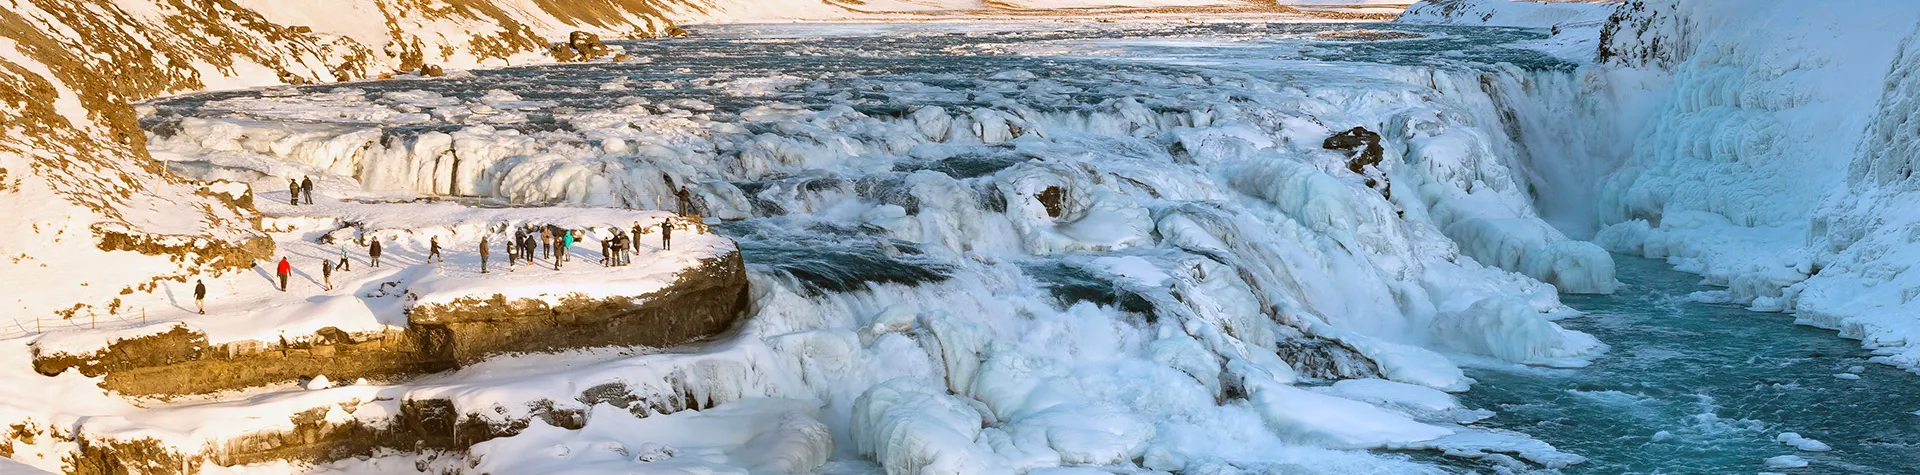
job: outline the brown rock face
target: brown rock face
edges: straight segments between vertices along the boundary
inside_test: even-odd
[[[421,66],[420,70],[420,75],[426,77],[441,77],[445,75],[444,68],[438,65],[429,64]]]
[[[564,43],[554,45],[548,52],[558,61],[564,62],[579,61],[587,61],[607,56],[611,50],[605,46],[598,35],[583,31],[574,31],[569,36],[568,40]]]
[[[727,331],[744,313],[748,304],[746,273],[739,253],[734,252],[687,270],[669,287],[646,295],[600,299],[569,297],[556,306],[533,300],[508,301],[497,295],[415,307],[407,329],[367,335],[354,335],[329,327],[306,337],[275,342],[242,342],[210,346],[203,333],[178,326],[170,332],[115,342],[106,349],[93,354],[35,354],[35,371],[52,376],[73,368],[88,376],[104,376],[102,387],[128,395],[163,396],[206,393],[289,382],[304,376],[323,375],[339,380],[366,379],[389,380],[451,369],[502,353],[547,352],[579,348],[611,346],[669,347],[711,337]]]
[[[595,299],[580,297],[565,298],[557,306],[534,300],[508,301],[497,295],[488,299],[468,298],[445,304],[431,304],[415,307],[409,317],[410,326],[451,335],[450,352],[456,364],[470,364],[495,354],[556,351],[574,348],[605,346],[673,346],[719,334],[730,328],[749,304],[745,268],[737,251],[684,271],[677,282],[669,288],[642,296]]]
[[[1364,167],[1379,164],[1382,159],[1383,150],[1379,144],[1381,137],[1376,133],[1367,130],[1362,127],[1355,127],[1330,137],[1323,142],[1324,149],[1351,151],[1358,149],[1362,149],[1360,153],[1354,156],[1348,163],[1349,170],[1355,173],[1364,173]]]
[[[1383,149],[1380,145],[1381,135],[1360,127],[1356,127],[1327,138],[1322,144],[1325,149],[1349,151],[1359,150],[1352,155],[1346,166],[1351,172],[1366,176],[1366,185],[1377,190],[1390,200],[1390,187],[1383,174],[1377,179],[1368,175],[1367,168],[1379,164],[1383,159]]]

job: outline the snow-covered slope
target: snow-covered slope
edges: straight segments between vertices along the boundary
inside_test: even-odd
[[[651,36],[671,26],[650,2],[619,0],[557,4],[527,0],[420,2],[377,0],[338,2],[247,1],[190,5],[151,0],[41,0],[17,2],[0,12],[0,94],[0,205],[10,216],[0,238],[0,287],[32,291],[13,292],[0,304],[12,317],[0,333],[33,329],[35,319],[129,318],[121,296],[154,291],[162,281],[180,282],[192,275],[246,269],[273,249],[260,231],[245,188],[211,190],[181,180],[149,159],[129,101],[185,91],[347,80],[414,71],[426,64],[463,68],[540,62],[546,45],[578,29],[615,37]]]

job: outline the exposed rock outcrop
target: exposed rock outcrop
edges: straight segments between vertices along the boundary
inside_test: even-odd
[[[359,379],[388,380],[457,368],[495,354],[541,352],[604,346],[672,346],[715,336],[728,330],[748,307],[745,267],[737,251],[685,270],[675,282],[662,290],[644,295],[596,299],[581,297],[564,298],[557,306],[530,299],[509,301],[497,295],[415,307],[407,329],[357,335],[327,327],[314,334],[268,342],[250,341],[210,345],[204,333],[179,326],[165,333],[118,341],[99,352],[81,355],[35,352],[35,371],[52,376],[73,368],[88,376],[104,376],[102,387],[124,394],[160,396],[199,394],[289,382],[304,376],[323,375],[342,380]]]
[[[185,475],[200,472],[208,466],[230,466],[281,461],[317,464],[373,455],[379,450],[435,453],[459,457],[474,444],[519,434],[535,421],[576,431],[588,423],[583,407],[604,403],[642,417],[706,409],[764,392],[765,388],[745,387],[718,388],[710,386],[695,374],[716,372],[744,374],[756,371],[735,359],[713,358],[686,362],[669,372],[678,376],[665,379],[662,385],[640,386],[611,383],[583,388],[568,401],[541,400],[529,401],[524,415],[502,416],[500,407],[462,406],[458,400],[440,397],[358,400],[301,410],[289,417],[290,427],[269,429],[213,442],[201,447],[176,447],[152,438],[120,440],[89,433],[84,428],[71,434],[62,428],[32,428],[74,440],[79,448],[65,458],[70,474],[168,473]],[[166,467],[166,471],[153,472],[152,467]]]
[[[598,35],[583,31],[573,31],[568,37],[566,42],[552,44],[548,51],[556,61],[564,62],[587,61],[607,56],[611,53],[611,49],[604,44]]]
[[[683,271],[676,283],[661,291],[639,296],[603,299],[567,298],[556,305],[534,300],[509,301],[497,295],[487,298],[464,298],[448,303],[416,306],[409,316],[410,327],[448,336],[448,355],[459,364],[472,364],[494,354],[544,352],[583,347],[640,345],[666,347],[712,336],[728,330],[748,305],[746,271],[738,251]]]
[[[1327,138],[1322,144],[1325,149],[1354,152],[1347,163],[1347,168],[1352,172],[1366,177],[1366,185],[1379,191],[1391,201],[1391,194],[1387,179],[1376,167],[1383,159],[1384,151],[1380,144],[1381,136],[1362,127],[1356,127]]]

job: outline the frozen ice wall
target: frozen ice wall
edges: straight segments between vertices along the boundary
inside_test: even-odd
[[[1335,472],[1420,470],[1407,462],[1336,449],[1449,446],[1450,435],[1479,431],[1435,412],[1412,414],[1294,386],[1367,378],[1404,391],[1462,391],[1470,384],[1451,359],[1577,367],[1606,347],[1551,320],[1574,313],[1558,302],[1558,292],[1609,292],[1614,285],[1609,255],[1543,221],[1533,205],[1540,189],[1579,180],[1543,174],[1551,154],[1600,148],[1601,139],[1524,141],[1523,134],[1552,135],[1554,124],[1524,122],[1521,113],[1583,90],[1580,73],[1506,67],[1259,62],[1209,69],[1116,61],[949,55],[936,62],[861,62],[883,43],[811,38],[798,48],[845,62],[779,62],[790,48],[755,57],[754,42],[683,43],[627,65],[484,72],[452,79],[204,96],[154,104],[146,112],[158,156],[186,175],[247,180],[271,191],[293,176],[311,175],[369,198],[437,196],[488,204],[676,208],[675,191],[687,186],[693,208],[739,242],[753,272],[755,311],[740,338],[760,339],[779,356],[770,370],[793,376],[814,399],[842,454],[874,460],[889,473],[1002,473],[1072,465],[1133,465],[1156,470],[1310,466]],[[1358,125],[1382,133],[1392,200],[1347,169],[1348,154],[1321,148],[1325,137]],[[915,43],[949,54],[974,47],[934,38]],[[1522,453],[1539,466],[1565,458]]]
[[[1517,123],[1541,122],[1518,131],[1546,130],[1559,144],[1519,136],[1531,164],[1517,167],[1534,183],[1574,182],[1600,175],[1598,188],[1586,196],[1539,194],[1540,212],[1563,230],[1594,229],[1560,217],[1563,204],[1591,203],[1598,243],[1613,251],[1662,257],[1727,289],[1696,294],[1694,299],[1795,313],[1799,322],[1837,329],[1877,350],[1882,361],[1912,368],[1920,357],[1909,345],[1920,333],[1911,303],[1920,288],[1903,263],[1913,261],[1916,203],[1911,195],[1913,71],[1916,53],[1912,45],[1920,4],[1892,1],[1850,3],[1843,9],[1801,2],[1702,2],[1639,0],[1606,7],[1612,14],[1596,36],[1595,63],[1578,68],[1581,94],[1546,97],[1551,89],[1521,87],[1525,94],[1500,96]],[[1536,6],[1486,0],[1424,4],[1413,9],[1421,19],[1449,11],[1457,14],[1434,21],[1473,22],[1463,11],[1504,11],[1481,19],[1514,18]],[[1612,161],[1556,160],[1539,152],[1556,147],[1589,152],[1556,154],[1568,157],[1620,157]],[[1597,118],[1575,122],[1555,121],[1565,116]]]

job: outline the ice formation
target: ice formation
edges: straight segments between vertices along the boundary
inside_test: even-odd
[[[1514,111],[1582,93],[1590,72],[1471,63],[1379,62],[1332,69],[1316,58],[1273,59],[1262,50],[1228,68],[1126,60],[1135,45],[1095,30],[993,42],[967,32],[925,42],[913,55],[962,51],[950,61],[881,74],[840,73],[835,65],[782,62],[740,40],[658,51],[646,66],[564,68],[486,72],[450,79],[254,91],[154,103],[144,109],[156,157],[184,176],[247,182],[270,204],[289,177],[313,175],[332,194],[399,211],[462,206],[389,203],[424,196],[475,206],[487,216],[558,213],[591,220],[616,208],[675,209],[683,186],[715,231],[737,240],[752,270],[754,314],[732,338],[694,352],[626,358],[590,352],[575,370],[540,375],[541,357],[510,358],[435,380],[398,385],[314,389],[314,398],[395,392],[459,398],[463,407],[494,407],[506,419],[533,417],[532,400],[588,414],[579,431],[530,422],[525,432],[475,447],[473,462],[501,472],[558,470],[562,467],[806,471],[837,449],[872,460],[889,474],[1046,472],[1080,465],[1201,473],[1313,467],[1332,472],[1425,470],[1412,463],[1348,449],[1405,448],[1514,453],[1541,466],[1565,465],[1570,456],[1467,425],[1483,416],[1446,396],[1472,384],[1448,357],[1471,354],[1506,363],[1576,366],[1606,347],[1551,320],[1571,314],[1557,294],[1612,291],[1612,261],[1595,246],[1571,239],[1534,200],[1579,184],[1583,174],[1553,175],[1556,153],[1610,153],[1602,140],[1552,140],[1553,123],[1513,119]],[[719,406],[665,416],[551,395],[614,381],[650,395],[692,391]],[[1321,139],[1359,124],[1382,132],[1392,201],[1346,169],[1346,155],[1321,148]],[[704,54],[751,64],[737,69],[690,63],[685,70],[662,71],[651,65]],[[1046,55],[1106,53],[1099,61],[1003,60],[981,51]],[[682,426],[725,428],[711,438],[646,435]],[[457,223],[421,233],[468,246],[471,236]],[[852,57],[867,43],[825,43],[820,51]],[[98,429],[133,433],[156,417]],[[288,220],[288,227],[310,231],[330,224]],[[291,206],[263,204],[269,214],[296,215]],[[1580,114],[1612,113],[1584,102]]]
[[[1911,229],[1919,222],[1911,177],[1915,153],[1911,124],[1919,51],[1911,18],[1920,17],[1920,4],[1894,1],[1858,2],[1844,11],[1778,1],[1728,3],[1644,0],[1609,6],[1472,0],[1433,2],[1410,9],[1409,21],[1556,27],[1556,38],[1586,38],[1599,46],[1575,73],[1585,98],[1513,103],[1579,105],[1567,111],[1589,119],[1572,122],[1557,135],[1598,154],[1573,154],[1607,159],[1564,162],[1570,167],[1601,165],[1591,199],[1596,243],[1607,250],[1663,259],[1726,289],[1695,294],[1696,300],[1791,313],[1799,323],[1834,329],[1876,351],[1876,361],[1911,369],[1920,368],[1920,321],[1913,318],[1917,282],[1904,264],[1918,258]],[[1595,32],[1573,10],[1614,12]],[[1542,193],[1541,208],[1553,223],[1551,199]]]

